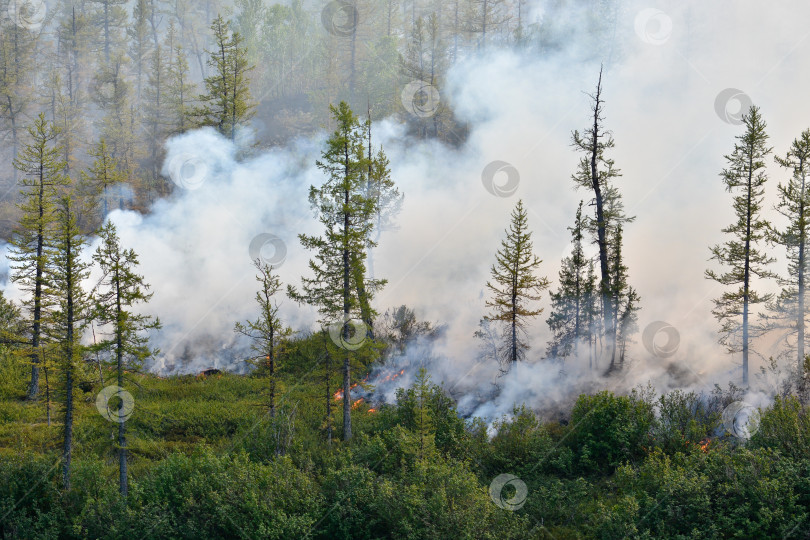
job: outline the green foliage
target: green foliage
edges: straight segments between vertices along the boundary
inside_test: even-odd
[[[608,473],[627,461],[635,462],[644,456],[644,447],[650,445],[650,432],[654,419],[654,411],[652,405],[635,393],[630,396],[616,396],[607,390],[594,395],[581,395],[574,406],[571,415],[569,445],[576,455],[579,467],[585,472],[595,472]]]
[[[805,407],[793,396],[784,397],[777,396],[771,406],[762,413],[758,431],[752,436],[752,443],[757,446],[776,450],[786,456],[799,460],[810,456],[810,415]]]
[[[711,410],[703,397],[693,392],[687,392],[680,390],[675,390],[661,396],[658,401],[658,417],[653,428],[653,436],[654,444],[668,452],[685,451],[711,436],[719,426],[721,420],[719,411]]]
[[[540,300],[542,292],[550,286],[547,278],[536,276],[536,271],[542,262],[534,252],[533,244],[528,226],[528,213],[520,199],[511,214],[510,224],[496,254],[496,262],[490,270],[491,280],[486,284],[492,298],[486,301],[486,307],[493,309],[482,321],[482,329],[475,333],[477,337],[486,338],[495,324],[496,339],[492,345],[496,357],[507,371],[516,362],[523,360],[528,349],[526,325],[531,319],[542,313],[542,309],[530,304]]]
[[[748,382],[748,350],[750,337],[749,310],[751,305],[768,302],[772,294],[761,294],[752,288],[751,275],[767,279],[775,276],[767,267],[776,260],[761,250],[761,245],[766,238],[771,227],[768,221],[761,216],[764,202],[764,186],[767,181],[765,160],[772,150],[767,144],[766,125],[757,106],[753,106],[741,117],[746,131],[737,137],[733,152],[725,157],[729,166],[720,173],[727,190],[734,193],[733,202],[735,221],[721,231],[731,237],[725,242],[710,248],[711,258],[726,268],[720,273],[706,269],[705,277],[733,289],[725,291],[719,298],[713,300],[715,306],[712,312],[721,324],[721,343],[731,352],[743,352],[742,381],[745,386]]]
[[[199,119],[199,126],[213,126],[223,135],[235,141],[237,128],[252,116],[254,107],[248,84],[247,74],[253,68],[248,64],[247,51],[242,46],[243,39],[238,32],[232,31],[230,22],[223,19],[220,14],[211,24],[211,29],[214,35],[214,49],[209,52],[208,66],[211,74],[204,80],[206,93],[199,98],[202,104],[194,113]]]

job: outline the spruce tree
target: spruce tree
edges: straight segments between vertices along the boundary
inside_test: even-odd
[[[611,248],[612,286],[612,301],[617,309],[617,320],[615,341],[617,345],[617,358],[612,360],[611,368],[617,360],[621,366],[624,362],[628,344],[632,342],[632,336],[638,329],[637,323],[640,298],[636,290],[628,284],[627,276],[628,269],[623,261],[623,245],[622,226],[619,225],[614,234]]]
[[[204,103],[195,112],[201,126],[214,126],[222,135],[234,141],[237,127],[252,117],[255,108],[250,92],[247,74],[252,68],[247,61],[247,52],[242,46],[242,39],[239,33],[231,30],[230,23],[224,20],[220,14],[213,22],[211,28],[214,34],[214,49],[209,52],[208,66],[211,74],[204,80],[206,93],[198,98]]]
[[[10,157],[12,161],[18,157],[19,148],[24,131],[24,123],[33,101],[35,93],[34,84],[36,71],[35,62],[36,38],[27,30],[3,17],[0,21],[0,134],[6,134],[10,139],[11,153]],[[16,168],[13,172],[14,182],[18,181]],[[3,10],[5,16],[5,6]]]
[[[322,236],[298,235],[303,247],[315,252],[315,258],[308,264],[314,275],[310,278],[302,278],[302,290],[300,294],[294,287],[288,287],[288,295],[297,301],[317,306],[325,325],[342,324],[341,337],[344,343],[353,341],[351,319],[362,315],[359,290],[363,289],[363,301],[369,307],[375,293],[384,285],[386,281],[373,278],[365,279],[366,250],[376,244],[370,239],[374,224],[367,218],[375,213],[375,199],[367,195],[365,177],[368,165],[365,155],[363,128],[345,101],[337,107],[329,106],[337,126],[316,166],[328,176],[321,188],[311,187],[309,198],[311,204],[325,230]],[[353,353],[350,347],[343,347],[343,413],[344,439],[351,439],[351,368]]]
[[[129,55],[134,65],[135,85],[135,93],[136,103],[141,104],[144,73],[147,69],[147,63],[150,55],[151,37],[149,30],[149,19],[150,11],[146,0],[135,0],[132,16],[132,21],[127,29],[127,36],[129,39]]]
[[[616,167],[614,160],[606,156],[606,151],[612,149],[615,145],[611,132],[604,128],[604,100],[602,94],[602,70],[600,69],[599,79],[595,93],[590,95],[592,102],[591,125],[582,133],[574,131],[572,137],[572,145],[575,150],[584,154],[580,160],[577,171],[572,177],[577,187],[592,191],[594,195],[593,204],[596,215],[589,217],[588,228],[599,250],[599,264],[600,276],[599,289],[601,308],[603,336],[610,365],[613,366],[616,354],[616,341],[618,307],[614,304],[610,260],[611,232],[620,224],[634,220],[624,215],[619,191],[613,184],[613,180],[622,175]]]
[[[143,122],[147,155],[146,164],[149,170],[149,178],[152,188],[162,195],[166,194],[161,185],[160,169],[164,155],[163,147],[167,134],[171,127],[171,106],[169,98],[169,65],[164,57],[165,49],[159,45],[150,56],[147,83],[143,93]]]
[[[39,389],[39,358],[42,333],[42,319],[44,304],[44,291],[47,283],[46,268],[48,261],[46,245],[53,219],[53,208],[57,188],[68,184],[69,180],[63,174],[65,162],[61,160],[62,150],[55,142],[60,131],[44,119],[44,114],[40,114],[28,130],[30,141],[14,161],[14,168],[23,175],[20,179],[22,199],[18,206],[22,214],[19,225],[12,238],[10,255],[11,278],[28,296],[24,302],[31,328],[30,359],[32,366],[32,373],[27,395],[29,399],[36,399]]]
[[[491,281],[487,281],[487,287],[492,295],[491,299],[486,301],[486,306],[493,310],[484,318],[489,323],[495,323],[501,330],[497,351],[498,360],[508,369],[524,357],[529,345],[526,341],[526,326],[529,320],[541,314],[543,308],[532,308],[529,304],[539,300],[543,291],[550,285],[545,277],[538,277],[535,272],[542,262],[533,252],[533,244],[528,226],[527,212],[520,199],[511,215],[511,223],[506,231],[506,236],[496,254],[496,262],[491,269]]]
[[[82,332],[89,322],[90,302],[83,284],[89,274],[89,264],[82,260],[82,250],[86,242],[77,225],[71,196],[63,196],[59,200],[54,213],[54,228],[52,240],[48,247],[49,255],[47,268],[48,278],[47,294],[52,298],[54,307],[50,314],[47,329],[50,338],[55,345],[56,365],[63,378],[64,408],[64,430],[62,460],[64,490],[70,490],[71,461],[73,446],[74,396],[75,384],[83,368],[81,360],[84,348],[81,343]]]
[[[103,137],[88,153],[94,160],[92,164],[86,171],[82,171],[80,187],[83,195],[88,199],[86,206],[91,207],[99,207],[100,217],[102,221],[110,211],[110,192],[112,187],[126,182],[127,174],[119,168],[118,160],[113,157]]]
[[[148,302],[153,294],[148,292],[149,286],[137,272],[139,263],[137,255],[132,249],[125,249],[121,244],[114,224],[108,221],[100,231],[101,244],[93,255],[93,259],[100,267],[102,274],[94,300],[94,318],[99,324],[109,328],[103,333],[104,339],[94,347],[98,350],[108,351],[112,354],[117,374],[117,387],[124,387],[124,370],[138,370],[146,359],[158,352],[149,347],[147,331],[161,328],[158,319],[136,312],[132,307]],[[127,440],[123,410],[119,408],[118,435],[119,471],[119,490],[122,497],[126,497],[128,490],[127,467]]]
[[[573,249],[570,256],[563,258],[559,275],[559,288],[555,291],[550,293],[551,301],[551,311],[547,323],[553,334],[552,338],[547,347],[548,357],[563,358],[572,354],[576,356],[579,343],[587,334],[587,328],[585,324],[584,310],[586,281],[589,262],[585,256],[583,244],[584,232],[584,225],[582,213],[582,202],[580,202],[577,211],[574,226],[568,229],[571,233]]]
[[[784,157],[775,156],[776,163],[792,172],[788,183],[778,185],[779,201],[775,209],[788,220],[784,229],[772,231],[771,240],[785,248],[787,252],[788,266],[787,277],[777,279],[782,288],[779,295],[767,305],[769,313],[763,316],[765,320],[764,329],[784,328],[788,330],[790,336],[795,335],[795,344],[790,344],[790,350],[795,351],[798,381],[804,378],[806,356],[805,349],[806,321],[808,313],[806,278],[808,254],[808,237],[810,225],[810,188],[807,184],[808,167],[810,169],[810,129],[802,132],[801,136],[793,141],[790,148]]]
[[[104,55],[104,62],[109,63],[114,55],[114,53],[120,53],[124,43],[125,38],[124,33],[128,18],[126,7],[128,0],[88,0],[90,3],[97,4],[93,15],[95,27],[99,32],[100,36],[98,40],[100,48]]]
[[[268,404],[271,416],[275,417],[276,405],[275,401],[277,377],[276,373],[278,357],[287,339],[293,331],[283,323],[279,316],[279,305],[277,299],[281,286],[280,278],[273,272],[272,266],[257,260],[254,264],[259,273],[255,278],[261,286],[255,297],[260,312],[258,317],[254,320],[235,324],[235,331],[252,339],[252,349],[258,356],[259,365],[265,367],[268,380],[269,400]]]
[[[733,205],[736,221],[721,231],[730,237],[726,242],[710,247],[711,259],[717,261],[724,269],[720,274],[710,269],[705,272],[706,277],[732,289],[725,292],[718,298],[713,300],[715,306],[712,312],[721,324],[721,342],[730,353],[742,352],[742,384],[748,386],[749,350],[752,328],[749,321],[751,305],[768,302],[773,295],[759,293],[753,289],[752,280],[754,276],[765,279],[775,277],[766,267],[775,260],[759,249],[759,245],[766,237],[770,225],[761,215],[766,180],[765,160],[772,150],[767,144],[766,124],[762,118],[758,107],[753,106],[741,118],[746,131],[737,137],[733,152],[725,156],[728,166],[720,173],[727,190],[733,194]]]
[[[191,128],[195,105],[194,97],[196,92],[196,86],[192,83],[188,62],[183,48],[178,44],[173,50],[167,72],[168,82],[168,98],[170,129],[167,135],[182,133]]]

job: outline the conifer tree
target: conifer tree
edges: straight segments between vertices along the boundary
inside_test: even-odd
[[[167,73],[168,79],[168,88],[169,118],[172,125],[168,135],[184,132],[192,127],[192,117],[195,106],[194,98],[196,87],[191,80],[188,62],[183,48],[179,45],[174,47]]]
[[[281,352],[286,340],[293,331],[283,323],[279,316],[279,305],[276,297],[281,289],[281,280],[269,265],[258,260],[253,263],[259,272],[255,279],[260,283],[260,288],[255,297],[260,313],[256,320],[235,324],[235,331],[252,339],[252,350],[257,353],[259,362],[266,370],[269,387],[269,407],[271,416],[275,417],[276,405],[275,400],[277,376],[276,372],[279,353]]]
[[[547,353],[550,357],[563,358],[572,354],[576,356],[579,343],[587,334],[584,313],[586,276],[589,263],[585,255],[583,246],[584,230],[584,224],[582,214],[582,202],[580,202],[577,211],[574,226],[569,228],[572,238],[573,249],[570,256],[566,257],[562,260],[561,269],[559,273],[559,287],[556,292],[551,292],[551,312],[547,322],[553,334],[553,338],[548,345]]]
[[[137,313],[132,307],[149,301],[153,293],[148,292],[150,287],[136,271],[139,264],[137,254],[131,249],[125,249],[121,244],[114,224],[108,221],[100,231],[101,244],[93,255],[93,259],[100,267],[102,274],[94,300],[94,318],[101,325],[110,327],[104,334],[105,338],[96,345],[96,350],[111,351],[117,374],[117,386],[124,388],[124,370],[138,370],[144,361],[158,352],[149,347],[147,331],[161,328],[159,320],[148,315]],[[123,410],[119,408],[118,435],[119,465],[119,489],[122,497],[126,497],[128,490],[127,467],[127,440]]]
[[[71,461],[73,446],[74,396],[75,384],[82,370],[82,356],[84,348],[81,344],[82,332],[89,322],[90,301],[82,285],[89,274],[89,264],[82,260],[82,250],[86,242],[78,227],[70,196],[63,196],[59,200],[55,210],[53,238],[47,249],[50,253],[47,267],[48,279],[47,293],[53,300],[54,308],[49,315],[48,334],[55,346],[57,357],[56,365],[63,378],[64,408],[64,432],[62,461],[64,490],[70,490]]]
[[[17,159],[25,118],[34,100],[35,60],[35,40],[27,30],[11,21],[1,18],[0,23],[0,134],[5,133],[9,136],[11,144],[11,160]],[[13,168],[13,181],[17,182],[17,171]]]
[[[397,390],[397,402],[404,417],[405,424],[412,429],[416,437],[418,459],[422,461],[431,457],[435,452],[435,433],[436,429],[433,409],[431,403],[434,396],[435,388],[431,383],[429,375],[424,367],[419,368],[414,383],[411,388]]]
[[[94,14],[94,21],[96,28],[100,31],[99,45],[104,54],[104,59],[105,63],[109,63],[114,55],[114,53],[120,53],[124,42],[124,31],[128,18],[126,7],[128,0],[87,0],[91,3],[97,4]]]
[[[622,223],[629,222],[635,219],[624,215],[620,194],[612,181],[622,175],[616,167],[614,160],[606,156],[606,151],[614,147],[615,143],[611,133],[604,126],[604,100],[602,96],[602,72],[601,67],[596,92],[590,95],[592,102],[592,124],[582,133],[574,131],[572,137],[572,145],[575,150],[584,154],[580,160],[577,171],[572,177],[576,186],[594,192],[593,204],[596,213],[587,220],[588,228],[599,250],[599,264],[600,276],[599,289],[603,330],[607,356],[612,367],[615,360],[618,307],[614,304],[610,259],[611,232]]]
[[[242,39],[239,33],[231,30],[230,23],[224,20],[220,14],[211,25],[214,36],[214,49],[208,52],[209,56],[208,63],[211,75],[204,79],[206,93],[198,98],[204,103],[195,112],[201,126],[213,126],[223,135],[234,141],[238,126],[251,118],[255,107],[250,93],[247,73],[252,69],[247,62],[247,52],[242,46]]]
[[[311,187],[309,200],[325,230],[323,236],[298,235],[303,247],[315,252],[315,258],[308,264],[314,275],[310,278],[302,278],[302,290],[300,294],[294,287],[288,287],[288,295],[296,301],[318,306],[324,325],[342,324],[341,336],[346,343],[352,340],[350,320],[357,316],[362,317],[359,291],[362,286],[364,299],[370,305],[375,293],[385,284],[385,280],[370,278],[363,281],[365,274],[366,250],[376,244],[369,238],[374,226],[367,217],[375,213],[375,200],[367,195],[365,177],[368,166],[365,154],[363,129],[346,102],[341,102],[338,107],[329,106],[337,126],[316,166],[328,176],[321,188]],[[353,351],[344,347],[343,380],[343,413],[344,439],[351,439],[351,368]]]
[[[808,312],[806,278],[808,263],[808,237],[810,225],[810,188],[807,184],[808,168],[810,168],[810,129],[802,132],[801,136],[793,141],[790,148],[784,157],[776,156],[775,160],[781,166],[789,170],[792,176],[787,183],[778,185],[779,201],[775,209],[788,220],[783,230],[774,230],[771,236],[771,240],[787,249],[788,271],[787,277],[777,279],[782,288],[779,295],[767,305],[769,313],[765,316],[765,329],[786,328],[790,335],[795,335],[795,344],[790,344],[790,349],[796,353],[797,379],[802,380],[805,374],[805,347],[806,323]]]
[[[730,352],[742,352],[742,384],[748,384],[750,334],[752,328],[749,321],[751,305],[770,301],[772,295],[759,293],[753,289],[752,276],[766,279],[775,276],[766,268],[774,260],[759,248],[759,244],[765,239],[770,225],[761,215],[766,180],[765,159],[772,150],[767,144],[766,124],[762,118],[758,107],[753,106],[741,118],[746,131],[738,136],[732,153],[725,156],[727,167],[721,174],[727,191],[734,193],[733,204],[736,221],[721,231],[730,237],[725,243],[711,247],[711,259],[717,261],[724,269],[721,274],[710,269],[705,272],[706,277],[732,289],[725,292],[718,298],[713,300],[715,307],[712,312],[721,324],[721,342]]]
[[[88,151],[89,155],[95,159],[89,169],[81,172],[81,189],[84,195],[90,199],[87,206],[92,207],[99,206],[102,222],[110,210],[110,188],[125,182],[127,177],[125,172],[121,170],[116,159],[111,154],[104,138],[99,141],[100,142]]]
[[[132,20],[130,25],[127,29],[127,35],[129,39],[129,55],[134,65],[135,85],[135,100],[139,105],[141,102],[144,74],[147,69],[147,63],[150,57],[151,37],[149,30],[149,19],[150,11],[146,0],[136,0],[133,9]]]
[[[169,67],[164,56],[165,50],[159,44],[150,57],[147,83],[143,93],[143,122],[147,156],[146,163],[149,169],[150,181],[153,187],[157,187],[160,180],[160,169],[163,157],[163,145],[171,125],[171,106],[169,98]]]
[[[594,260],[588,261],[588,271],[584,283],[583,290],[582,314],[584,321],[583,327],[588,346],[589,360],[589,365],[590,369],[594,369],[598,367],[598,361],[599,353],[597,350],[597,344],[602,333],[601,300],[597,277],[595,269]]]
[[[30,140],[14,162],[14,167],[23,175],[20,181],[22,200],[18,206],[22,214],[19,226],[11,241],[12,247],[9,256],[11,264],[11,278],[28,296],[24,302],[31,328],[30,358],[32,366],[32,373],[27,395],[29,399],[35,399],[39,391],[39,358],[42,333],[42,320],[44,305],[44,295],[47,279],[45,272],[48,261],[46,245],[53,219],[53,207],[57,188],[68,184],[69,180],[62,174],[66,164],[61,160],[62,150],[55,142],[60,131],[44,119],[44,114],[40,114],[28,130]]]
[[[524,357],[529,345],[526,341],[526,326],[529,320],[541,314],[543,308],[531,308],[530,303],[540,300],[542,292],[549,287],[548,279],[536,276],[536,271],[542,262],[533,252],[533,244],[528,226],[527,212],[520,199],[511,214],[511,222],[500,248],[496,254],[496,262],[491,269],[491,281],[487,281],[487,287],[492,295],[491,299],[486,301],[486,306],[493,309],[484,319],[490,323],[495,322],[502,330],[498,346],[498,360],[508,369]]]
[[[125,75],[124,58],[120,53],[115,55],[109,63],[101,68],[95,79],[95,91],[93,95],[94,100],[104,113],[98,124],[102,136],[105,140],[110,150],[111,155],[117,160],[123,170],[132,171],[136,167],[138,155],[136,146],[137,118],[131,100],[131,84]]]
[[[632,335],[638,330],[637,323],[640,298],[636,290],[628,284],[627,277],[628,269],[623,261],[623,247],[622,226],[618,225],[611,248],[612,284],[612,301],[617,309],[617,320],[615,341],[617,345],[617,358],[611,359],[611,368],[617,360],[620,365],[624,363],[628,344],[632,342]]]

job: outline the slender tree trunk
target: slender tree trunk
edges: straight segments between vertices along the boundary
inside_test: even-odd
[[[804,163],[803,160],[801,164],[802,172],[802,180],[800,196],[799,218],[800,230],[798,275],[798,306],[797,329],[798,333],[797,342],[797,372],[800,385],[804,379],[805,347],[805,284],[804,280],[805,270],[805,254],[806,234],[805,205],[804,205],[806,173],[804,171]]]
[[[105,59],[108,64],[110,60],[110,49],[109,26],[109,8],[108,3],[106,0],[104,3],[104,43]]]
[[[32,339],[32,352],[30,357],[32,362],[32,374],[27,397],[30,401],[36,399],[39,391],[39,360],[37,350],[40,346],[41,324],[42,297],[44,265],[42,261],[44,245],[44,228],[43,224],[44,214],[44,172],[40,169],[38,204],[39,218],[37,240],[37,258],[35,276],[35,282]]]
[[[270,402],[270,413],[271,417],[275,417],[275,367],[274,344],[274,329],[271,324],[270,331],[270,345],[268,353],[269,384]]]
[[[333,428],[332,427],[332,401],[333,397],[331,391],[330,381],[331,369],[331,357],[326,346],[326,339],[324,335],[324,351],[326,364],[325,369],[326,395],[326,419],[327,439],[327,443],[331,446]]]
[[[344,211],[343,236],[343,326],[343,338],[347,343],[350,337],[348,321],[350,314],[350,267],[349,238],[350,216],[348,211]],[[351,353],[347,348],[343,369],[343,414],[344,440],[349,441],[352,435],[351,428],[350,364]],[[348,183],[350,171],[350,161],[348,142],[344,149],[345,177],[344,182]],[[344,191],[344,206],[348,209],[350,193],[347,185]]]
[[[50,427],[51,425],[51,407],[50,392],[49,379],[48,374],[47,365],[44,361],[44,355],[43,358],[43,372],[45,379],[46,401],[46,410],[47,426]]]
[[[65,390],[66,394],[65,409],[63,456],[63,484],[66,491],[70,491],[70,472],[72,453],[73,421],[73,379],[74,333],[73,279],[72,249],[70,238],[66,238],[66,284],[67,304],[66,308],[67,322],[66,347],[65,346],[66,375]]]
[[[744,252],[745,257],[744,268],[743,295],[743,322],[742,365],[743,385],[747,387],[748,383],[749,359],[749,310],[750,288],[750,251],[751,229],[751,212],[753,164],[753,147],[749,155],[749,161],[746,210],[746,232]]]
[[[127,458],[127,446],[125,422],[125,413],[123,405],[123,396],[119,389],[119,411],[118,432],[119,454],[119,490],[122,497],[127,497],[128,491]],[[117,373],[117,384],[119,388],[123,388],[123,317],[121,295],[121,278],[116,269],[115,276],[116,298],[116,351]]]
[[[602,72],[601,67],[595,100],[593,123],[593,131],[590,161],[591,177],[595,198],[597,218],[597,232],[600,260],[600,269],[601,275],[600,292],[603,302],[604,333],[608,341],[607,346],[610,357],[610,367],[614,367],[615,353],[615,317],[613,311],[612,299],[610,298],[611,282],[609,272],[608,249],[606,235],[606,225],[604,213],[604,200],[599,181],[597,165],[599,142],[599,118],[601,102],[601,82]]]

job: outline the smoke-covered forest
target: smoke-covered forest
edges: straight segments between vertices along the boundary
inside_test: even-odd
[[[341,539],[806,538],[810,535],[810,354],[806,350],[810,217],[810,108],[805,97],[810,7],[796,0],[779,4],[609,0],[0,0],[0,538],[286,538]]]

